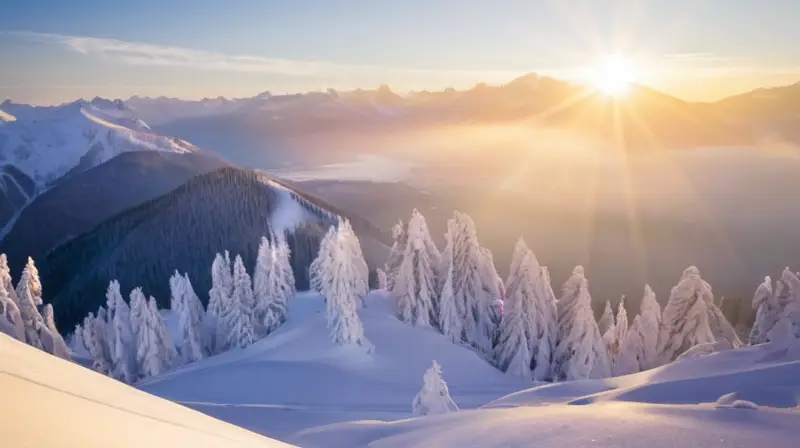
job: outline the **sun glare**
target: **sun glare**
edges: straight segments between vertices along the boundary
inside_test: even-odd
[[[623,96],[628,92],[630,85],[634,80],[634,74],[630,62],[623,57],[619,56],[608,56],[602,60],[595,70],[593,78],[593,82],[596,88],[607,95],[616,97]]]

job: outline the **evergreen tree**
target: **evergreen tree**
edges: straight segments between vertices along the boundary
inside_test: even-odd
[[[456,300],[453,289],[453,267],[451,264],[445,276],[445,282],[440,294],[440,306],[439,327],[443,335],[454,343],[458,343],[461,341],[462,327],[462,317],[463,313],[458,309]]]
[[[241,257],[237,255],[233,269],[233,294],[224,305],[222,320],[227,331],[225,339],[225,347],[229,349],[247,347],[256,341],[253,326],[253,316],[254,300],[250,277],[245,268]]]
[[[598,328],[601,334],[605,336],[608,331],[615,323],[612,308],[610,301],[606,301],[604,311],[601,317],[598,321]]]
[[[106,334],[105,329],[105,323],[103,319],[99,319],[91,312],[84,320],[83,329],[84,333],[83,337],[93,361],[92,365],[92,369],[102,374],[107,375],[111,373],[112,366],[109,358],[104,348],[105,344],[103,340]]]
[[[253,287],[255,306],[253,315],[254,321],[254,330],[259,337],[263,337],[277,327],[277,320],[272,312],[270,305],[276,293],[272,288],[274,285],[270,283],[270,272],[274,267],[275,264],[273,258],[274,252],[270,243],[266,237],[262,237],[258,251],[253,276]]]
[[[7,260],[6,254],[0,254],[0,283],[6,290],[10,299],[13,301],[17,308],[19,307],[19,302],[14,285],[13,284],[9,266]]]
[[[254,316],[256,328],[262,336],[272,332],[285,321],[288,313],[288,301],[295,292],[294,278],[289,259],[289,248],[284,239],[279,240],[275,245],[269,245],[267,241],[263,238],[259,253],[258,261],[256,267],[258,275],[255,282],[254,293],[256,302]]]
[[[530,250],[521,236],[517,241],[513,250],[511,263],[508,277],[505,283],[505,290],[508,297],[512,296],[519,281],[520,266]]]
[[[387,285],[388,285],[386,272],[382,269],[378,268],[377,271],[378,284],[377,289],[381,291],[387,291]]]
[[[149,307],[148,302],[140,288],[136,288],[130,294],[131,317],[136,337],[136,363],[138,367],[137,379],[142,379],[157,375],[166,371],[166,361],[160,357],[164,353],[159,346],[160,340],[156,316]]]
[[[646,365],[644,340],[641,329],[641,316],[637,315],[621,343],[619,349],[618,354],[614,362],[614,376],[621,376],[636,373],[642,370],[642,366]]]
[[[558,342],[555,348],[553,366],[553,375],[555,379],[560,381],[590,378],[601,378],[609,376],[611,372],[611,366],[607,350],[600,335],[598,327],[593,315],[587,282],[582,265],[574,269],[571,277],[564,285],[562,297],[558,303]]]
[[[105,315],[110,321],[107,328],[111,328],[113,332],[107,332],[107,342],[113,366],[111,374],[114,378],[129,384],[133,383],[136,379],[137,370],[135,354],[136,350],[130,314],[130,308],[124,300],[120,291],[120,284],[114,279],[109,285],[106,293],[107,301],[107,309],[113,310],[113,316]]]
[[[489,311],[493,299],[487,291],[496,289],[496,285],[486,285],[487,277],[486,254],[482,251],[478,241],[474,223],[470,217],[463,213],[455,212],[452,223],[447,225],[453,230],[453,286],[457,309],[463,311],[463,330],[462,339],[470,344],[486,357],[492,356],[492,336],[486,333],[485,319],[490,315]]]
[[[424,218],[418,211],[414,210],[408,224],[407,243],[391,294],[397,307],[396,311],[399,319],[409,324],[425,326],[435,325],[438,319],[437,311],[434,305],[436,294],[436,279],[434,269],[439,261],[431,259],[428,242],[430,238]]]
[[[414,416],[419,416],[434,415],[458,411],[459,409],[450,396],[447,385],[443,379],[441,373],[441,369],[438,363],[434,360],[432,365],[425,373],[423,379],[423,387],[415,397],[412,403],[412,411]]]
[[[332,286],[331,270],[328,267],[332,265],[336,250],[336,245],[337,231],[336,227],[331,226],[326,234],[321,241],[317,257],[312,262],[309,269],[310,285],[312,290],[316,291],[325,298],[326,302],[329,295],[329,291]]]
[[[208,338],[205,333],[205,328],[203,324],[205,311],[191,284],[188,274],[184,274],[180,279],[182,294],[181,305],[179,319],[179,325],[181,354],[184,362],[189,363],[197,361],[209,355]]]
[[[204,321],[204,325],[208,338],[210,349],[212,354],[220,352],[224,350],[225,340],[228,330],[225,326],[222,317],[224,304],[228,302],[233,292],[233,285],[229,254],[226,250],[223,257],[219,252],[213,261],[211,271],[212,283],[212,287],[209,292],[209,300]]]
[[[800,278],[786,267],[783,272],[773,292],[769,276],[757,290],[753,299],[753,308],[757,310],[756,317],[749,339],[751,344],[757,344],[769,341],[767,334],[781,317],[789,304],[800,299]]]
[[[401,262],[402,264],[403,254],[407,245],[406,228],[404,223],[401,219],[392,229],[393,243],[385,267],[385,271],[387,275],[387,284],[386,289],[390,291],[394,289],[394,284]]]
[[[74,356],[81,357],[86,357],[89,355],[88,348],[85,342],[84,337],[84,332],[82,324],[76,324],[71,338],[68,344]]]
[[[354,286],[354,290],[357,296],[359,305],[364,307],[364,297],[369,293],[369,270],[366,262],[358,239],[348,219],[342,219],[339,223],[339,231],[342,235],[346,247],[350,254],[350,259],[354,269],[355,275],[353,281],[355,282]],[[433,245],[433,250],[436,250],[435,245]],[[436,254],[438,259],[438,250]],[[427,226],[424,230],[427,231]],[[430,234],[427,238],[430,239]],[[432,246],[432,239],[430,242]]]
[[[714,342],[721,339],[728,339],[733,347],[741,345],[733,329],[724,317],[719,309],[714,303],[711,286],[701,278],[699,271],[696,267],[692,266],[685,270],[678,284],[673,288],[668,302],[663,311],[661,332],[659,336],[658,351],[661,363],[666,363],[674,360],[685,351],[696,345]]]
[[[163,318],[158,310],[155,298],[151,296],[147,304],[149,313],[154,323],[157,339],[157,343],[159,354],[159,358],[163,363],[163,371],[168,370],[176,365],[178,360],[178,355],[173,340],[169,334]]]
[[[39,349],[43,349],[39,334],[40,328],[44,327],[44,321],[37,308],[37,302],[41,302],[41,288],[38,278],[38,273],[30,258],[27,266],[26,266],[18,283],[16,292],[19,302],[19,310],[25,331],[25,342],[30,345]]]
[[[622,344],[626,339],[629,330],[627,313],[624,302],[626,301],[624,295],[619,302],[615,322],[615,334],[614,336],[615,344],[612,352],[611,350],[612,359],[616,359]]]
[[[528,296],[523,290],[525,286],[518,284],[513,290],[514,292],[507,298],[505,314],[500,325],[500,331],[499,342],[495,349],[494,359],[501,370],[511,375],[527,379],[531,379],[531,365],[532,355],[528,337],[529,329],[536,324],[528,321],[532,316],[526,315],[524,301],[536,299]],[[526,281],[522,279],[517,279],[520,283]],[[519,270],[519,263],[516,268]],[[527,306],[532,309],[532,305]]]
[[[661,319],[662,315],[661,308],[654,293],[649,285],[645,285],[644,294],[640,307],[640,318],[639,331],[642,339],[643,351],[640,368],[642,371],[654,368],[660,365],[658,349],[658,341],[661,325]]]
[[[26,337],[25,326],[19,309],[16,302],[11,298],[2,281],[0,281],[0,332],[8,335],[22,342],[26,342]]]
[[[320,276],[325,279],[324,286],[326,297],[326,315],[333,343],[341,345],[353,344],[366,347],[371,351],[372,345],[364,335],[362,323],[357,313],[357,280],[358,274],[355,266],[351,259],[353,253],[347,246],[349,237],[331,229],[330,236],[325,253],[320,253],[320,257],[324,257],[318,265],[321,272]]]
[[[61,335],[55,325],[53,314],[53,309],[51,303],[44,306],[44,324],[40,329],[40,339],[42,343],[44,351],[63,359],[71,360],[71,356],[70,351]]]

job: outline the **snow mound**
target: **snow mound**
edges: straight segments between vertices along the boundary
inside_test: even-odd
[[[302,206],[292,195],[291,191],[284,186],[270,179],[269,183],[279,195],[279,201],[276,210],[271,214],[270,219],[271,228],[277,232],[289,232],[293,231],[305,223],[314,219],[309,212],[309,211]]]
[[[157,135],[129,109],[120,101],[112,101],[95,98],[91,103],[82,100],[56,107],[37,107],[4,102],[2,114],[4,118],[0,122],[0,153],[7,162],[14,165],[27,174],[40,186],[46,186],[74,169],[84,170],[100,164],[123,152],[141,150],[152,150],[174,152],[190,152],[199,151],[196,147],[182,140]]]
[[[800,425],[800,413],[786,408],[795,408],[800,398],[800,356],[784,344],[771,343],[690,358],[653,370],[618,378],[569,382],[543,385],[502,397],[477,410],[394,422],[364,421],[334,424],[301,431],[289,440],[302,446],[349,447],[363,446],[400,447],[429,446],[479,446],[484,447],[529,446],[533,439],[540,446],[647,446],[653,448],[680,446],[754,446],[795,447]],[[757,413],[741,412],[756,409]]]
[[[258,435],[184,407],[145,393],[75,364],[52,356],[0,333],[0,394],[3,398],[3,404],[0,408],[3,446],[31,446],[144,447],[171,446],[212,447],[226,446],[249,447],[276,447],[288,445]],[[58,415],[44,422],[34,416],[53,415],[54,409]]]
[[[359,310],[366,336],[376,346],[373,354],[367,354],[361,347],[332,345],[326,321],[323,298],[314,293],[300,293],[290,301],[287,322],[274,333],[245,349],[229,352],[195,363],[139,384],[143,390],[187,405],[224,420],[273,437],[287,437],[299,430],[330,423],[359,419],[404,419],[412,416],[412,401],[421,388],[423,375],[435,359],[440,365],[452,398],[460,409],[470,409],[514,391],[529,387],[531,383],[507,376],[492,367],[471,349],[453,344],[433,329],[412,327],[394,318],[387,294],[374,292],[366,298],[366,308]]]

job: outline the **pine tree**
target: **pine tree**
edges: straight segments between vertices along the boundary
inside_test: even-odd
[[[81,357],[86,357],[89,355],[88,348],[85,342],[84,337],[84,332],[82,324],[78,323],[75,327],[71,338],[69,341],[68,345],[74,356]]]
[[[535,300],[535,297],[530,297],[523,292],[526,286],[518,284],[513,290],[514,292],[506,299],[506,311],[500,325],[500,334],[498,344],[495,348],[494,359],[501,370],[511,375],[527,379],[531,379],[531,365],[532,355],[528,337],[529,327],[533,327],[535,323],[527,322],[531,317],[526,314],[523,301]],[[520,283],[526,281],[520,278],[516,281]],[[516,268],[519,270],[519,263]]]
[[[558,342],[554,351],[553,374],[554,378],[559,381],[592,378],[601,378],[609,376],[611,372],[611,365],[606,347],[600,335],[591,307],[591,299],[588,289],[588,283],[584,275],[583,266],[578,266],[573,270],[573,274],[564,286],[562,297],[558,303]]]
[[[8,335],[22,342],[26,342],[26,337],[25,326],[19,309],[16,302],[11,298],[2,281],[0,281],[0,332]]]
[[[450,396],[447,385],[443,379],[441,373],[441,369],[438,363],[434,360],[432,365],[425,373],[423,379],[423,387],[415,397],[412,403],[412,411],[414,416],[419,416],[434,415],[458,411],[459,409]]]
[[[110,327],[113,331],[113,337],[107,338],[108,345],[113,367],[111,373],[114,378],[129,384],[133,383],[136,379],[137,370],[135,354],[136,350],[130,314],[130,308],[124,300],[120,291],[120,284],[114,280],[109,283],[106,295],[108,309],[114,310],[110,320]]]
[[[0,283],[6,290],[10,299],[11,299],[18,308],[19,306],[19,302],[14,285],[13,284],[9,266],[7,260],[6,254],[0,254]]]
[[[498,335],[498,326],[502,317],[502,313],[503,303],[502,299],[503,293],[503,282],[496,270],[491,252],[487,248],[481,247],[481,253],[482,257],[481,270],[483,282],[483,292],[484,300],[481,301],[481,306],[479,318],[479,328],[482,338],[489,341],[488,350],[492,350],[496,342]]]
[[[662,363],[670,362],[674,360],[685,351],[696,345],[714,342],[727,338],[733,347],[741,345],[733,329],[724,317],[719,309],[714,303],[711,286],[701,278],[699,270],[693,265],[685,270],[678,284],[672,289],[669,301],[663,311],[661,331],[659,337],[658,352]]]
[[[769,276],[757,290],[753,299],[753,308],[757,310],[756,319],[749,338],[751,344],[757,344],[769,341],[767,334],[782,316],[786,308],[790,303],[800,300],[800,278],[786,267],[783,272],[773,292]]]
[[[615,322],[615,334],[614,336],[615,344],[611,352],[612,360],[616,358],[619,352],[621,344],[626,340],[628,331],[629,331],[627,313],[624,302],[626,301],[624,295],[619,302]]]
[[[641,330],[641,316],[638,315],[634,318],[633,323],[623,338],[619,348],[618,354],[614,362],[614,376],[620,376],[639,372],[645,364],[644,356],[645,352],[644,342]]]
[[[212,287],[209,293],[209,300],[204,321],[204,325],[208,338],[210,349],[212,354],[218,353],[224,350],[225,340],[228,330],[224,325],[224,321],[222,318],[224,304],[228,302],[233,291],[233,285],[229,254],[226,250],[223,257],[219,252],[213,261],[211,271],[212,283]]]
[[[104,350],[105,326],[104,319],[99,319],[90,313],[84,320],[83,328],[84,334],[83,338],[92,357],[92,369],[102,374],[107,375],[111,373],[112,366],[109,358]]]
[[[377,289],[381,291],[387,291],[387,285],[388,285],[386,272],[382,269],[378,268],[376,272],[377,272],[378,284]]]
[[[401,262],[402,264],[403,253],[407,244],[406,229],[404,223],[401,219],[392,229],[393,243],[387,261],[385,268],[385,271],[387,275],[387,285],[386,289],[390,291],[394,289],[394,284]]]
[[[338,233],[336,227],[331,226],[326,234],[321,241],[317,257],[312,262],[309,269],[310,288],[321,295],[327,300],[332,283],[331,273],[329,266],[332,264],[336,246],[336,240]]]
[[[285,240],[281,238],[275,245],[270,245],[266,239],[262,239],[262,244],[259,250],[254,287],[255,305],[254,316],[256,332],[262,337],[272,332],[286,320],[288,313],[288,303],[295,290],[294,277],[290,262],[290,250]]]
[[[43,349],[39,335],[39,331],[44,325],[44,321],[37,308],[37,302],[41,302],[41,288],[38,278],[38,273],[30,258],[27,266],[26,266],[18,283],[16,292],[19,302],[19,310],[25,331],[25,342],[30,345],[39,349]]]
[[[438,260],[431,259],[427,241],[430,237],[424,217],[415,209],[408,224],[407,243],[391,294],[397,307],[397,317],[408,324],[424,326],[436,325],[438,318],[437,311],[434,305],[436,294],[436,280],[434,268],[438,264]]]
[[[511,263],[508,277],[505,283],[505,290],[508,298],[513,295],[519,281],[520,266],[530,250],[521,236],[517,241],[513,250]]]
[[[52,304],[47,304],[44,308],[44,324],[40,329],[40,337],[44,350],[49,353],[62,359],[71,360],[71,356],[70,351],[61,335],[57,329],[54,320]]]
[[[158,344],[159,356],[163,363],[163,371],[168,370],[176,365],[178,355],[173,340],[169,334],[162,316],[158,310],[155,298],[151,296],[148,302],[148,310],[154,322]]]
[[[364,297],[369,293],[369,270],[366,262],[358,239],[348,219],[342,219],[339,223],[339,231],[344,239],[346,247],[350,254],[350,259],[354,269],[355,274],[354,279],[354,291],[357,296],[359,306],[364,306]],[[433,245],[433,250],[436,250],[435,245]],[[436,254],[438,258],[438,250]],[[426,232],[428,227],[425,227]],[[428,235],[429,240],[431,235]],[[432,239],[430,242],[432,246]]]
[[[332,228],[326,253],[320,253],[320,257],[325,257],[319,264],[320,276],[325,279],[326,309],[326,315],[331,334],[332,341],[336,344],[343,345],[351,344],[363,346],[371,350],[372,346],[364,335],[362,323],[357,313],[357,304],[356,279],[359,274],[355,272],[356,268],[351,260],[352,252],[347,246],[348,235],[342,235]]]
[[[466,214],[456,212],[452,220],[452,224],[448,224],[453,234],[453,286],[457,309],[463,311],[463,330],[462,339],[470,344],[485,356],[489,357],[492,353],[492,344],[491,335],[486,334],[485,319],[490,315],[488,311],[491,307],[492,298],[488,292],[492,289],[496,289],[496,285],[486,285],[488,269],[486,255],[479,245],[474,223]]]
[[[659,366],[658,340],[660,331],[662,314],[660,306],[656,299],[655,294],[649,285],[645,285],[644,294],[640,307],[640,322],[638,328],[642,339],[643,353],[640,360],[640,371],[648,370]]]
[[[274,267],[275,264],[273,258],[274,254],[272,246],[266,237],[262,237],[257,254],[256,263],[253,274],[253,287],[255,306],[253,316],[255,324],[254,329],[258,337],[262,337],[266,335],[277,327],[277,320],[272,312],[270,305],[276,294],[272,287],[276,286],[270,283],[270,272]]]
[[[182,294],[179,323],[181,355],[184,362],[189,363],[197,361],[209,355],[208,339],[205,334],[204,319],[204,309],[191,284],[188,274],[184,274],[180,279]]]
[[[227,349],[247,347],[256,341],[253,326],[253,316],[254,300],[250,277],[245,268],[241,256],[237,255],[233,269],[233,293],[229,300],[225,303],[222,318],[224,325],[228,332],[225,338],[225,345]]]
[[[443,335],[454,343],[458,343],[461,341],[462,327],[462,312],[457,308],[457,304],[453,289],[453,267],[451,264],[445,276],[445,282],[440,294],[440,306],[439,327]]]
[[[614,320],[614,316],[611,305],[610,301],[606,301],[604,311],[601,317],[598,321],[598,327],[601,335],[605,335],[611,327],[615,324]]]
[[[152,312],[144,295],[141,288],[135,288],[130,295],[131,317],[136,337],[136,363],[138,367],[137,379],[142,379],[160,374],[166,371],[165,360],[161,358],[162,350],[159,346],[160,338],[158,333],[156,316]]]
[[[552,377],[552,370],[553,356],[557,340],[557,307],[555,295],[552,288],[548,269],[541,265],[538,270],[539,274],[534,286],[537,309],[533,313],[535,317],[537,332],[531,332],[531,339],[535,336],[537,341],[533,347],[533,362],[532,367],[533,379],[539,381],[550,381]],[[531,269],[538,265],[534,256]]]

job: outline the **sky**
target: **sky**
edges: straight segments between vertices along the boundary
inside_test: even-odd
[[[786,85],[800,81],[800,0],[491,0],[135,0],[5,0],[0,8],[0,97],[35,104],[53,104],[97,96],[124,99],[134,95],[188,98],[252,96],[261,92],[284,93],[328,89],[374,88],[387,83],[395,92],[467,88],[479,82],[502,84],[529,71],[582,82],[605,55],[618,55],[628,60],[635,80],[689,100],[708,101],[760,87]]]

